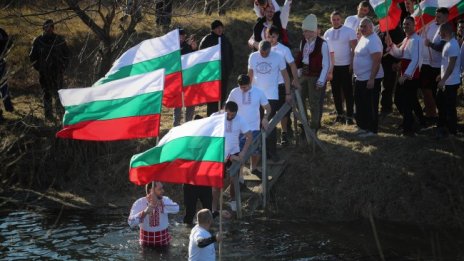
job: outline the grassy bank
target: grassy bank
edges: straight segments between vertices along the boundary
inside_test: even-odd
[[[281,149],[281,153],[288,153],[292,155],[289,167],[272,194],[271,209],[277,213],[305,217],[320,220],[350,220],[367,217],[371,214],[377,218],[394,221],[453,226],[461,226],[464,215],[464,165],[463,158],[464,139],[460,136],[438,141],[433,139],[433,133],[430,128],[415,138],[400,137],[396,128],[400,121],[399,115],[395,113],[381,120],[380,136],[368,139],[361,139],[354,136],[352,127],[332,123],[334,118],[327,113],[333,110],[331,95],[328,90],[320,138],[328,148],[328,152],[312,155],[306,146],[291,146]],[[40,33],[40,28],[13,16],[4,10],[0,14],[9,19],[2,19],[1,24],[16,40],[8,56],[10,87],[16,109],[15,113],[5,113],[6,123],[0,126],[0,168],[3,199],[15,199],[27,197],[33,200],[47,198],[59,205],[65,202],[73,204],[68,207],[124,206],[128,207],[136,197],[141,196],[144,190],[128,182],[128,164],[131,156],[155,145],[155,139],[102,143],[55,139],[54,134],[59,128],[58,124],[44,120],[37,74],[28,63],[27,56],[33,37]],[[242,7],[229,11],[226,17],[208,16],[196,13],[185,16],[178,10],[172,24],[182,26],[199,40],[207,33],[211,20],[219,18],[224,22],[227,34],[235,49],[235,64],[233,75],[246,72],[249,50],[247,43],[255,17],[251,9]],[[98,43],[79,19],[75,18],[57,26],[56,31],[65,36],[74,54],[70,68],[66,74],[67,87],[89,86],[95,80],[92,76],[94,57]],[[337,7],[343,11],[355,10],[355,4],[345,5],[343,1],[319,2],[295,1],[289,26],[291,43],[296,47],[300,34],[299,23],[307,13],[313,12],[317,14],[324,30],[328,27],[328,14]],[[138,26],[131,45],[150,37],[160,35],[162,31],[153,26],[153,17],[148,14]],[[172,110],[162,109],[162,133],[167,132],[172,125]],[[167,193],[181,203],[182,195],[180,185],[167,185]],[[204,115],[205,107],[198,107],[196,112]],[[461,106],[459,114],[462,119],[464,112]]]

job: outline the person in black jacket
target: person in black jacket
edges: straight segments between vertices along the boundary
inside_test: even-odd
[[[0,97],[3,102],[5,110],[11,112],[14,110],[9,93],[7,81],[6,68],[6,62],[4,58],[7,52],[11,45],[11,40],[6,32],[0,27]],[[0,108],[0,124],[3,120],[3,112]]]
[[[228,86],[228,82],[229,76],[232,70],[234,62],[233,55],[233,49],[231,44],[227,38],[224,34],[224,26],[222,22],[218,20],[216,20],[211,23],[211,32],[202,39],[199,46],[200,50],[217,45],[220,38],[221,46],[221,99],[220,104],[223,105],[227,97]],[[209,116],[213,113],[218,111],[219,107],[217,102],[207,103],[207,116]]]
[[[50,120],[53,120],[52,103],[53,97],[55,100],[55,105],[56,115],[61,118],[63,110],[60,104],[57,91],[63,87],[63,78],[64,72],[68,65],[70,57],[70,52],[63,36],[54,33],[54,21],[49,19],[43,25],[43,34],[34,39],[29,57],[33,66],[39,73],[39,80],[43,93],[43,104],[45,117]]]

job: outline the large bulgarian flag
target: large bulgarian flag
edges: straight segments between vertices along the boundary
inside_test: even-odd
[[[85,88],[63,89],[59,91],[60,100],[65,109],[63,121],[63,129],[56,134],[57,137],[84,140],[107,141],[131,139],[137,138],[154,137],[158,136],[160,123],[161,102],[162,102],[164,82],[164,69],[147,73],[126,77],[101,84],[98,88],[89,87]]]
[[[184,98],[184,106],[191,106],[211,102],[216,102],[220,100],[221,94],[221,51],[219,43],[218,45],[214,46],[187,54],[182,55],[182,70]]]
[[[464,13],[464,0],[422,0],[420,4],[415,7],[415,11],[413,15],[416,21],[416,31],[420,30],[426,25],[434,20],[435,18],[436,9],[440,7],[445,7],[449,9],[449,14],[448,19],[451,20],[455,18]]]
[[[182,84],[181,57],[179,35],[178,28],[163,36],[156,38],[146,40],[131,48],[124,53],[114,62],[112,67],[106,75],[93,85],[96,86],[130,76],[142,74],[165,68],[165,84],[163,100],[163,105],[170,108],[175,107],[182,107]]]
[[[369,0],[371,5],[379,19],[379,23],[380,31],[384,32],[395,29],[398,25],[400,21],[401,17],[401,9],[398,4],[404,0]]]
[[[174,183],[182,183],[207,186],[222,187],[223,185],[225,143],[224,132],[226,118],[225,114],[219,114],[202,119],[191,121],[170,130],[161,140],[157,146],[142,153],[133,156],[130,162],[129,180],[138,185],[143,185],[153,181],[158,181]]]

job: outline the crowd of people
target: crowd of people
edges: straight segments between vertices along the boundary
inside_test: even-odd
[[[290,50],[287,28],[292,0],[286,0],[283,6],[279,6],[275,0],[255,0],[254,9],[258,18],[248,42],[249,46],[254,49],[248,60],[248,73],[239,75],[237,79],[237,87],[228,92],[228,81],[233,64],[233,55],[230,43],[224,34],[224,25],[218,20],[211,22],[211,33],[200,42],[200,49],[214,45],[221,38],[223,59],[222,67],[223,71],[221,104],[225,104],[225,110],[232,134],[228,138],[234,149],[227,152],[230,159],[242,161],[243,152],[248,148],[250,139],[255,138],[262,128],[267,129],[270,120],[285,102],[293,104],[292,87],[301,92],[310,127],[316,134],[321,127],[321,120],[327,84],[330,83],[335,109],[335,121],[342,124],[357,125],[357,130],[353,133],[361,138],[376,137],[379,127],[379,117],[392,113],[394,104],[402,117],[402,136],[413,136],[422,128],[436,124],[436,138],[442,138],[450,134],[457,135],[457,90],[461,83],[461,62],[464,21],[459,19],[456,32],[453,22],[448,20],[449,9],[441,7],[437,9],[435,21],[426,26],[421,32],[415,32],[416,22],[406,7],[399,26],[389,32],[380,32],[368,15],[370,11],[369,1],[359,2],[356,15],[345,17],[338,11],[331,12],[330,19],[332,27],[321,33],[316,15],[308,14],[301,23],[302,34],[297,53],[293,56]],[[198,195],[189,194],[194,200],[183,222],[192,223],[197,198],[201,198],[203,209],[197,213],[197,225],[190,234],[189,260],[199,260],[200,253],[206,253],[214,259],[214,248],[210,245],[217,240],[221,240],[221,235],[213,236],[207,231],[211,224],[213,217],[219,215],[214,194],[210,188],[198,188]],[[274,129],[267,139],[267,157],[272,163],[281,161],[276,152],[277,138]],[[283,146],[288,143],[288,134],[291,130],[289,113],[282,121],[280,142]],[[251,173],[261,176],[258,165],[260,152],[255,151],[251,159]],[[180,38],[183,49],[194,51],[197,44],[190,38]],[[217,112],[221,108],[216,104],[208,104],[207,116]],[[193,117],[195,108],[186,108],[186,121]],[[176,115],[174,125],[180,124],[180,118]],[[421,94],[424,105],[418,100]]]
[[[394,104],[402,118],[401,128],[403,136],[412,137],[423,128],[436,124],[436,137],[440,139],[458,133],[457,118],[457,96],[464,60],[464,20],[450,21],[448,8],[437,7],[434,21],[424,26],[421,31],[416,32],[416,22],[408,5],[414,4],[414,0],[406,0],[400,25],[396,28],[382,33],[369,17],[370,7],[368,0],[360,2],[355,15],[345,17],[340,11],[333,11],[330,16],[331,27],[322,34],[316,14],[309,14],[301,22],[301,36],[296,53],[292,54],[287,30],[292,0],[286,0],[283,6],[279,6],[275,0],[254,0],[254,8],[257,18],[255,25],[250,31],[251,37],[244,39],[253,50],[248,59],[247,73],[238,75],[235,87],[229,92],[228,84],[234,64],[233,47],[224,32],[224,24],[217,19],[211,23],[211,31],[198,44],[194,35],[188,36],[184,29],[179,29],[181,53],[185,54],[221,43],[221,78],[222,84],[220,103],[208,103],[206,117],[220,112],[226,114],[226,156],[229,161],[241,161],[253,138],[257,137],[261,129],[267,129],[270,120],[284,103],[293,104],[292,88],[300,91],[311,129],[317,134],[320,129],[327,85],[330,81],[337,123],[358,126],[354,134],[361,138],[374,137],[378,134],[379,118],[392,113]],[[34,40],[29,57],[33,66],[39,73],[43,93],[44,113],[46,118],[53,119],[53,98],[57,117],[64,113],[57,100],[57,91],[63,87],[63,75],[71,56],[64,37],[54,33],[54,22],[48,19],[43,25],[43,33]],[[193,228],[190,238],[189,260],[214,260],[214,242],[221,240],[221,235],[213,236],[208,232],[214,217],[227,214],[218,212],[218,191],[212,188],[185,184],[184,188],[186,211],[184,222],[192,225],[196,209],[196,201],[200,198],[203,208],[197,214],[198,225]],[[143,245],[166,246],[170,242],[167,214],[179,212],[179,206],[163,194],[162,183],[155,182],[153,187],[147,187],[147,195],[134,203],[128,220],[130,225],[140,227],[140,241]],[[266,139],[266,156],[271,163],[278,163],[282,160],[277,153],[277,144],[287,145],[292,131],[290,112],[281,121],[281,136],[279,140],[274,129]],[[0,29],[0,72],[2,76],[0,89],[5,111],[13,110],[5,78],[5,62],[3,58],[10,45],[8,34]],[[187,107],[183,118],[182,108],[174,108],[174,126],[194,119],[195,107]],[[261,173],[258,165],[260,154],[257,150],[252,156],[250,169],[252,173],[260,177]],[[423,106],[418,96],[422,96]],[[224,112],[219,111],[224,104]]]

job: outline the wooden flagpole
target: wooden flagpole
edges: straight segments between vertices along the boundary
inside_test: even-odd
[[[223,229],[222,222],[222,217],[223,199],[223,189],[222,187],[220,191],[220,195],[219,204],[220,204],[219,211],[219,233],[221,237],[221,241],[219,243],[219,253],[218,260],[221,261],[222,259],[222,233]]]

